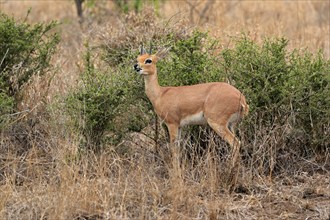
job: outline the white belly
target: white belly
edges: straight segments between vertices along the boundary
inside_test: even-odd
[[[199,112],[199,113],[187,116],[188,117],[183,118],[180,122],[180,126],[183,127],[181,126],[192,125],[202,125],[207,124],[207,122],[204,116],[203,112]]]

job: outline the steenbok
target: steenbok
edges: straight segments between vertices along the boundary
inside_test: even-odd
[[[147,96],[151,102],[157,115],[164,121],[168,128],[171,144],[180,137],[180,131],[183,126],[190,125],[203,125],[207,124],[232,147],[232,164],[234,165],[239,153],[240,143],[235,136],[232,130],[233,126],[244,116],[248,114],[249,107],[243,94],[234,87],[226,83],[220,82],[207,83],[188,86],[170,87],[163,87],[159,85],[157,75],[156,63],[167,54],[168,49],[163,49],[153,55],[146,53],[142,46],[141,52],[137,59],[138,63],[133,66],[135,70],[144,77],[145,85],[145,91]]]

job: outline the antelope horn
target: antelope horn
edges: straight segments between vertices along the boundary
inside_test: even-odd
[[[152,54],[152,43],[150,41],[150,45],[149,54]]]
[[[140,55],[146,54],[146,52],[143,46],[143,44],[141,44]]]

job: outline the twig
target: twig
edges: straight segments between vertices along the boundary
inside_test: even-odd
[[[30,110],[28,109],[20,112],[16,112],[12,114],[9,114],[9,116],[13,116],[27,112],[30,112]]]
[[[313,165],[317,167],[323,171],[326,171],[324,172],[329,173],[329,169],[328,171],[324,166],[321,166],[317,164],[302,157],[302,161],[303,159],[304,161]]]
[[[3,58],[2,59],[1,63],[0,64],[0,70],[1,68],[1,67],[6,56],[9,50],[9,48],[8,48]]]
[[[40,103],[38,103],[30,110],[28,109],[20,112],[12,113],[14,114],[9,114],[9,116],[13,116],[25,113],[28,113],[23,115],[22,116],[17,118],[17,119],[7,125],[14,124],[15,124],[15,123],[23,118],[28,114],[29,114],[35,110],[33,109],[36,109],[38,107]]]

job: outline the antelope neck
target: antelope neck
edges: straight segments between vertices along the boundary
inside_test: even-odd
[[[154,74],[150,75],[146,75],[144,76],[145,86],[145,90],[146,94],[152,103],[154,103],[158,96],[159,97],[161,93],[161,88],[158,82],[158,79],[156,71]]]

